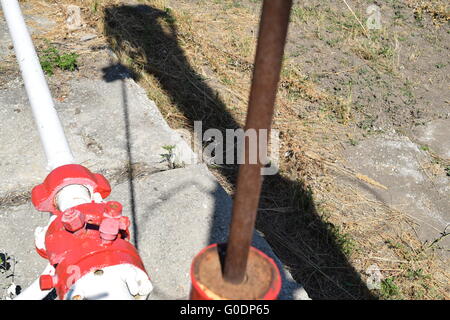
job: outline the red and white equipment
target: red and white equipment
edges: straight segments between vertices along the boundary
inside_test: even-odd
[[[112,190],[108,182],[101,174],[94,174],[82,166],[74,164],[74,160],[53,102],[47,83],[17,0],[0,0],[3,11],[14,46],[14,48],[36,124],[47,159],[47,169],[52,170],[43,183],[35,187],[32,192],[32,201],[37,210],[53,213],[47,226],[35,230],[35,243],[38,253],[50,262],[40,277],[15,298],[18,299],[42,299],[48,294],[50,289],[55,288],[59,299],[137,299],[146,298],[153,288],[136,248],[129,241],[129,221],[127,217],[122,216],[122,206],[117,202],[103,202]]]
[[[55,168],[47,177],[43,183],[32,189],[32,202],[38,211],[52,212],[55,216],[47,227],[36,232],[36,250],[44,258],[49,260],[50,265],[54,266],[54,272],[50,274],[45,274],[40,277],[40,290],[48,290],[55,288],[59,299],[88,298],[103,298],[107,299],[118,294],[104,288],[96,287],[94,293],[83,288],[83,292],[75,294],[80,285],[74,286],[76,282],[84,277],[88,280],[90,274],[94,274],[93,280],[98,280],[104,284],[111,283],[111,278],[107,282],[99,280],[111,274],[114,266],[127,266],[122,270],[128,270],[136,279],[133,284],[129,276],[124,276],[124,283],[131,286],[131,292],[126,295],[137,299],[144,298],[150,293],[152,287],[141,259],[135,247],[129,242],[130,236],[129,230],[130,222],[129,218],[122,215],[122,205],[115,201],[102,201],[110,194],[111,190],[109,183],[102,175],[92,173],[82,165],[70,164]],[[73,191],[74,185],[85,189],[84,193],[80,193],[81,197],[69,197],[62,192],[66,187]],[[79,199],[81,203],[71,203],[75,206],[59,208],[68,199]],[[83,287],[88,287],[92,286],[87,282]],[[92,194],[91,198],[85,197]]]

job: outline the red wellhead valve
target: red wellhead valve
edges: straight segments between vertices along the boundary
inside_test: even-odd
[[[77,184],[85,186],[94,192],[100,193],[103,198],[110,194],[109,182],[101,175],[92,173],[87,169],[79,165],[68,165],[57,168],[50,173],[42,184],[34,188],[32,192],[32,202],[38,210],[52,212],[55,216],[45,231],[44,245],[36,246],[37,252],[54,266],[54,275],[42,275],[40,279],[41,290],[47,290],[55,288],[59,299],[73,299],[74,286],[81,278],[89,279],[89,274],[104,274],[105,270],[115,269],[118,280],[125,279],[126,285],[133,288],[129,293],[136,298],[142,298],[150,293],[152,287],[142,261],[135,247],[129,242],[130,236],[129,229],[130,221],[127,217],[122,215],[122,205],[117,201],[83,203],[60,212],[55,200],[58,192],[66,186]],[[91,290],[93,285],[86,280],[78,283],[83,283],[85,292]],[[111,281],[107,281],[105,292],[113,297]],[[136,289],[136,283],[129,283],[135,279],[143,289]],[[118,273],[131,272],[132,276]],[[89,298],[86,293],[84,298]]]

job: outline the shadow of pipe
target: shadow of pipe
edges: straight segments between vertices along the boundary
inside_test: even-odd
[[[133,227],[133,241],[137,249],[139,249],[139,245],[138,241],[139,231],[136,221],[135,189],[133,182],[133,157],[131,145],[130,130],[130,118],[128,104],[128,99],[125,84],[125,79],[134,77],[132,74],[127,68],[120,64],[111,64],[110,66],[102,69],[104,81],[109,82],[120,81],[121,85],[122,103],[122,108],[124,123],[127,158],[127,165],[128,169],[127,171],[128,177],[127,177],[131,208],[131,220]]]
[[[296,281],[302,284],[312,299],[375,299],[344,253],[331,224],[323,220],[317,211],[312,192],[304,186],[301,181],[293,181],[277,174],[272,176],[265,176],[257,222],[257,229],[262,233],[284,265],[288,267]],[[136,72],[133,77],[138,81],[142,72],[154,78],[173,104],[184,116],[192,127],[194,121],[202,121],[203,131],[214,128],[224,133],[226,129],[234,129],[240,127],[216,93],[191,66],[180,44],[175,19],[169,13],[147,5],[121,5],[106,7],[104,11],[104,32],[111,47],[115,51],[135,62]],[[217,202],[210,232],[210,244],[217,241],[217,230],[228,229],[229,209],[225,221],[219,213],[222,209]],[[224,169],[218,169],[231,185],[235,185],[237,166],[229,165]],[[285,212],[271,211],[274,206],[290,208]],[[214,192],[224,192],[220,187]],[[126,98],[124,98],[124,110],[126,110]],[[132,164],[132,156],[130,150],[129,159]],[[126,122],[128,116],[124,111]]]

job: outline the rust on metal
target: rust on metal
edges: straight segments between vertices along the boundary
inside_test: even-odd
[[[274,110],[274,106],[281,67],[289,20],[290,11],[292,4],[292,0],[265,0],[263,3],[254,68],[246,121],[245,130],[255,130],[257,134],[257,148],[259,148],[260,129],[266,129],[268,135],[270,129]],[[257,153],[257,164],[249,164],[249,144],[246,140],[245,147],[245,162],[240,166],[238,175],[236,195],[234,200],[230,233],[224,266],[223,276],[226,281],[236,284],[244,282],[249,258],[249,251],[255,223],[262,182],[261,173],[262,161],[259,149]]]
[[[217,300],[231,299],[232,300],[253,300],[264,299],[267,295],[280,280],[278,271],[275,265],[262,255],[256,250],[250,250],[248,258],[248,272],[243,282],[235,284],[225,281],[222,276],[222,272],[221,251],[219,247],[214,246],[208,248],[205,252],[194,259],[193,264],[193,268],[194,276],[203,293],[212,299]]]

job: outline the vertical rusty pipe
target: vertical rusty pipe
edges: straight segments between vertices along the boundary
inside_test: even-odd
[[[254,164],[249,163],[249,153],[250,149],[248,138],[245,142],[245,161],[239,169],[236,195],[234,201],[230,231],[225,259],[223,276],[226,281],[237,284],[241,283],[245,277],[247,261],[253,233],[261,189],[261,160],[259,152],[260,129],[270,130],[273,114],[276,94],[289,21],[290,10],[292,5],[292,0],[264,0],[260,24],[253,76],[246,120],[245,130],[255,130],[258,138],[257,146],[253,151],[258,147],[257,158],[258,162]]]

